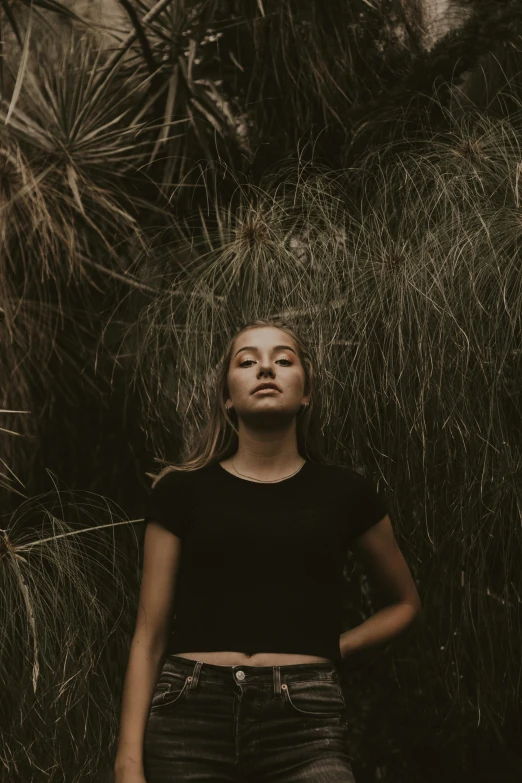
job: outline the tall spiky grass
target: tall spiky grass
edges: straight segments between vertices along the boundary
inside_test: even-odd
[[[142,94],[148,85],[128,74],[124,78],[118,65],[104,72],[105,59],[88,38],[77,40],[73,37],[68,41],[39,40],[25,69],[23,86],[13,111],[11,101],[0,102],[0,296],[3,306],[4,349],[0,357],[3,378],[12,378],[12,385],[3,387],[3,407],[33,410],[35,390],[54,389],[53,360],[60,364],[60,389],[75,397],[79,346],[86,364],[88,350],[94,366],[100,302],[105,295],[117,296],[121,286],[134,286],[146,292],[151,289],[128,270],[129,248],[143,246],[140,213],[150,203],[150,214],[161,212],[147,199],[136,172],[146,160],[154,143],[148,121],[140,119]],[[35,454],[30,442],[19,448],[10,440],[5,452],[6,461],[17,474],[21,463],[29,469]],[[33,439],[39,433],[38,418],[21,420],[17,430]],[[15,487],[7,478],[5,486]]]
[[[88,492],[57,488],[23,502],[12,517],[3,521],[5,529],[0,531],[0,607],[2,634],[0,640],[0,689],[2,693],[2,709],[0,713],[0,780],[5,781],[69,781],[73,783],[101,777],[102,770],[107,769],[107,751],[114,744],[122,679],[120,661],[126,657],[132,631],[139,576],[139,540],[132,525],[138,520],[127,520],[114,502]]]

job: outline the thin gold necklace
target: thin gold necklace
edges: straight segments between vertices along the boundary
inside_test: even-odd
[[[232,459],[231,463],[234,470],[239,475],[249,478],[260,483],[273,483],[281,481],[294,475],[301,470],[307,460],[304,460],[301,466],[293,473],[281,478],[273,480],[260,480],[255,478],[239,472],[235,467]]]

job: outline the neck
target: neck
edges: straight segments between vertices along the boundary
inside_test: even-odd
[[[259,431],[253,432],[240,426],[239,431],[238,449],[231,458],[234,468],[247,475],[261,478],[267,480],[289,474],[298,469],[304,462],[297,448],[295,421],[285,431]]]

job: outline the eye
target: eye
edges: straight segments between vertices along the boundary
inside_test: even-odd
[[[244,364],[248,362],[252,362],[254,360],[243,360],[239,365],[240,367],[244,365]],[[282,361],[287,362],[287,364],[291,365],[292,363],[290,360],[286,359],[280,359],[276,361]]]

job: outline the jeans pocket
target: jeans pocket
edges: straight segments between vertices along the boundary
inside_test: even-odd
[[[312,716],[335,717],[345,712],[346,706],[340,683],[335,679],[318,679],[306,681],[289,681],[281,686],[287,703],[300,714]]]
[[[192,676],[182,676],[164,672],[161,677],[156,686],[151,703],[150,712],[154,713],[159,710],[172,706],[182,700],[186,695],[189,684],[192,680]]]

